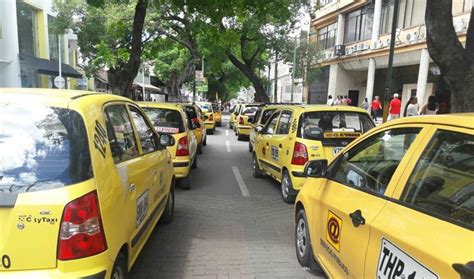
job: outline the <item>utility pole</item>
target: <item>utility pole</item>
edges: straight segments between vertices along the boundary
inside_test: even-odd
[[[383,105],[384,103],[383,110],[383,122],[385,122],[387,118],[388,112],[389,103],[392,84],[393,63],[395,43],[396,41],[396,37],[398,21],[399,11],[399,4],[400,0],[395,0],[392,24],[391,36],[390,47],[388,67],[385,87],[385,91]]]
[[[295,81],[296,63],[296,58],[298,42],[298,37],[295,38],[295,43],[293,57],[293,66],[291,78],[291,95],[290,102],[292,103],[294,99]]]
[[[273,101],[274,103],[278,102],[278,56],[279,54],[277,49],[275,52],[275,60],[274,77],[274,89],[273,87],[274,95]]]

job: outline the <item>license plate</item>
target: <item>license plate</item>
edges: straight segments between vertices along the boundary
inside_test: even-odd
[[[333,155],[335,156],[344,148],[342,147],[334,147],[333,150]]]

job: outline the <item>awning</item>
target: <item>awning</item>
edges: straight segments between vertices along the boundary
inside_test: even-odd
[[[134,82],[134,85],[136,85],[143,88],[147,89],[151,91],[150,94],[166,94],[163,90],[159,88],[149,84],[143,84],[138,82]]]
[[[20,57],[20,63],[23,63],[32,67],[40,74],[55,76],[59,76],[59,67],[58,62],[50,60],[35,57],[27,55],[21,54]],[[67,64],[61,63],[61,72],[62,76],[73,78],[82,78],[82,74],[75,70],[74,68]]]

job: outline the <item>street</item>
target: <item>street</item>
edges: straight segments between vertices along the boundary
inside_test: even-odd
[[[192,174],[191,190],[175,189],[176,203],[174,221],[168,225],[158,224],[131,271],[131,278],[314,278],[315,275],[303,270],[297,262],[294,245],[293,206],[282,202],[279,184],[270,178],[256,179],[252,176],[251,157],[248,151],[248,141],[238,141],[231,130],[227,128],[228,115],[224,115],[223,126],[216,129],[215,135],[208,135],[204,154],[199,156],[198,167]]]

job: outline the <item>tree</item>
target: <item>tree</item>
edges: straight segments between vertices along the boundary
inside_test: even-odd
[[[209,26],[215,28],[210,39],[215,42],[223,48],[229,60],[249,79],[256,91],[256,101],[260,101],[267,102],[269,99],[265,91],[263,80],[258,73],[268,64],[269,54],[269,50],[273,49],[273,43],[281,38],[285,38],[293,29],[295,24],[298,20],[299,11],[305,7],[309,7],[309,1],[305,0],[276,0],[272,1],[262,0],[255,0],[250,2],[245,0],[231,0],[225,1],[201,0],[192,2],[193,7],[208,18]]]
[[[452,5],[452,0],[427,0],[425,19],[427,34],[427,43],[430,56],[440,69],[441,73],[451,92],[451,112],[464,112],[473,111],[474,105],[474,100],[473,96],[474,88],[474,22],[473,18],[474,8],[471,12],[471,19],[468,27],[465,47],[461,44],[453,26]]]
[[[58,14],[57,29],[63,29],[63,33],[70,28],[78,37],[78,43],[87,64],[86,70],[89,75],[99,68],[108,67],[109,81],[113,93],[134,99],[132,88],[133,81],[138,72],[141,62],[141,56],[144,43],[150,39],[154,33],[150,33],[150,37],[144,38],[145,19],[149,5],[149,0],[122,1],[104,0],[89,0],[86,5],[81,1],[62,1],[56,0],[53,5]]]

